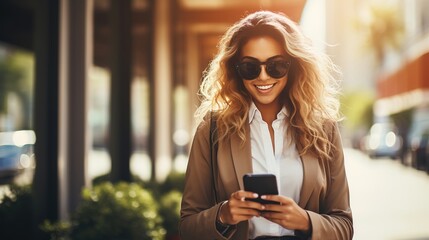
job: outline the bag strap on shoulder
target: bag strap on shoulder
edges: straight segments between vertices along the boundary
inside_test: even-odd
[[[213,189],[215,204],[219,203],[218,202],[217,190],[216,183],[217,155],[218,150],[217,127],[216,115],[212,112],[211,111],[210,118],[210,139],[209,137],[210,145],[210,158],[212,175],[212,179]]]

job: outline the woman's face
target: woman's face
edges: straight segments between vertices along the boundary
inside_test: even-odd
[[[287,74],[278,78],[270,76],[267,72],[267,65],[263,64],[259,75],[252,79],[242,79],[244,86],[250,94],[255,104],[259,109],[264,108],[281,108],[281,103],[279,97],[286,85],[288,80]],[[290,58],[286,55],[284,50],[280,44],[271,37],[267,36],[258,36],[250,39],[242,46],[240,63],[245,63],[249,61],[253,62],[258,61],[262,63],[268,61],[270,63],[278,61],[287,61],[290,65]],[[285,66],[289,70],[289,65]],[[276,75],[275,73],[270,75]]]

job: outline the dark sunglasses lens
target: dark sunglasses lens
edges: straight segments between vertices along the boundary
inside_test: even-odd
[[[284,60],[275,60],[267,62],[266,67],[267,74],[274,78],[279,78],[283,77],[287,74],[289,67],[289,62],[288,62]]]
[[[255,62],[243,62],[239,64],[238,64],[237,68],[240,75],[243,79],[248,80],[254,79],[258,77],[260,73],[261,69],[260,64]]]

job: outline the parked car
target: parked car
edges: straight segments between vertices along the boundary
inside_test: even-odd
[[[407,147],[406,145],[407,153],[407,158],[406,162],[414,168],[421,170],[429,171],[429,163],[426,163],[429,161],[427,152],[427,148],[429,140],[429,107],[422,107],[416,109],[413,113],[409,131],[407,137]]]
[[[402,138],[398,133],[397,127],[391,122],[380,122],[372,125],[368,134],[364,139],[364,149],[368,155],[372,158],[383,157],[389,157],[393,159],[400,158],[402,155],[402,146],[403,142]]]
[[[417,169],[421,169],[425,170],[426,168],[426,163],[428,156],[426,152],[426,149],[429,142],[429,132],[426,132],[421,135],[417,136],[414,136],[411,140],[409,149],[411,158],[411,166]]]
[[[15,145],[0,145],[0,177],[3,178],[7,177],[11,177],[19,173],[20,169],[22,169],[19,162],[21,154],[21,148]]]
[[[426,173],[429,174],[429,141],[427,141],[426,148],[425,147],[426,153],[426,164],[425,168],[426,166],[425,170],[426,168]]]
[[[22,131],[4,132],[0,132],[0,178],[4,179],[11,178],[18,174],[27,168],[34,167],[34,153],[33,148],[35,141],[35,136],[33,131],[29,130],[24,130]]]

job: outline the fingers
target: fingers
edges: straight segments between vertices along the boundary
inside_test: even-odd
[[[254,193],[241,190],[236,192],[235,192],[230,196],[238,200],[245,201],[246,198],[257,198],[258,196],[258,194]]]
[[[268,210],[261,213],[261,216],[268,219],[272,221],[277,220],[287,220],[287,219],[289,215],[285,213],[276,211],[274,210]]]
[[[245,200],[248,199],[253,199],[258,197],[258,194],[250,192],[248,192],[240,190],[232,194],[230,200],[230,206],[233,207],[250,209],[254,209],[260,211],[265,209],[265,206],[259,203],[251,201]]]
[[[278,204],[266,204],[265,207],[267,211],[277,212],[288,213],[295,211],[295,209],[300,208],[295,202],[293,199],[284,196],[276,195],[265,195],[260,197],[263,199],[280,203]]]
[[[279,204],[281,205],[286,205],[295,202],[291,199],[280,195],[264,195],[260,197],[262,198],[261,199],[273,201],[281,203]]]
[[[305,210],[298,206],[293,199],[287,197],[276,195],[265,195],[260,197],[263,199],[278,202],[281,204],[266,204],[265,207],[266,211],[262,212],[261,215],[263,217],[286,228],[293,229],[308,229],[309,225],[309,219],[307,214]]]
[[[226,222],[230,224],[235,224],[239,222],[247,220],[255,216],[259,217],[261,212],[266,207],[259,203],[251,201],[245,199],[251,199],[259,197],[257,194],[240,190],[231,194],[230,198],[225,205],[225,218]]]

